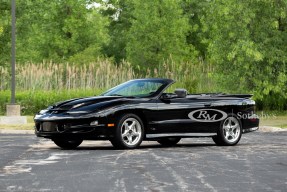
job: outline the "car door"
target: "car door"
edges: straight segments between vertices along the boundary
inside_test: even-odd
[[[212,99],[208,98],[193,97],[187,98],[158,99],[157,104],[157,111],[153,113],[155,114],[153,124],[153,128],[155,133],[192,133],[209,132],[212,125],[212,123],[208,122],[200,122],[192,120],[188,115],[193,111],[201,109],[205,109],[209,108],[212,104]]]

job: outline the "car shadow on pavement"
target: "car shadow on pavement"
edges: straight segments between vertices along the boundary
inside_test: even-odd
[[[133,150],[150,149],[163,149],[180,148],[192,148],[197,147],[195,148],[205,147],[216,146],[215,144],[209,143],[205,143],[199,144],[201,143],[197,143],[195,144],[178,144],[174,146],[163,146],[159,144],[145,144],[140,146],[136,149],[130,149]],[[89,150],[127,150],[125,149],[117,149],[115,148],[111,145],[98,145],[93,146],[89,145],[90,146],[86,146],[82,145],[84,146],[79,146],[77,149],[71,149],[76,151]],[[66,150],[68,149],[62,149],[55,147],[49,149],[53,149]]]

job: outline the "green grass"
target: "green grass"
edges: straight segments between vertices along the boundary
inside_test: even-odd
[[[260,118],[260,126],[269,126],[283,128],[287,128],[287,111],[257,111],[256,113]]]
[[[277,116],[269,118],[261,118],[260,121],[260,126],[270,126],[274,127],[287,128],[287,115],[279,115],[281,116]]]

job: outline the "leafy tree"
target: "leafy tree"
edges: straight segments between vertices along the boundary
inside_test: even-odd
[[[11,9],[10,5],[10,1],[4,0],[0,0],[0,66],[2,66],[6,64],[10,61],[11,43],[10,44],[11,36],[11,22],[10,9]]]
[[[204,60],[207,54],[207,48],[208,44],[203,40],[208,36],[208,31],[204,31],[203,28],[203,24],[201,19],[205,17],[207,11],[210,5],[209,1],[203,0],[205,1],[191,0],[182,0],[182,6],[184,14],[189,18],[189,21],[190,29],[187,35],[187,43],[190,44],[195,47],[196,51],[198,51],[198,56],[202,59],[200,60]]]
[[[110,20],[109,30],[109,34],[110,38],[109,44],[104,47],[104,53],[109,57],[115,58],[114,59],[117,64],[126,59],[127,55],[126,50],[126,46],[128,39],[128,31],[130,30],[132,23],[131,24],[132,16],[132,12],[134,8],[134,4],[132,0],[109,0],[111,1],[106,1],[102,2],[103,7],[102,12],[104,16],[108,16]]]
[[[39,16],[43,19],[38,20],[39,22],[35,25],[43,30],[37,35],[41,44],[37,44],[42,51],[41,54],[42,58],[66,60],[70,57],[83,51],[88,52],[84,50],[89,48],[89,52],[96,57],[100,55],[100,46],[108,40],[104,29],[106,25],[105,21],[97,11],[96,9],[87,9],[85,0],[73,1],[75,0],[69,0],[67,1],[57,1],[49,2],[46,6],[48,7],[39,7],[44,4],[37,1],[39,8],[42,9]]]
[[[56,1],[38,0],[36,1],[31,0],[17,1],[17,45],[17,60],[20,64],[28,61],[41,62],[43,59],[58,62],[70,61],[75,62],[82,62],[95,60],[102,55],[102,46],[107,43],[109,38],[107,32],[108,19],[102,16],[100,12],[95,8],[87,9],[87,0],[64,0]],[[4,33],[0,33],[0,43],[6,45],[0,47],[6,50],[10,40],[9,35],[9,27],[5,26]],[[5,56],[9,55],[6,51]],[[8,15],[10,14],[10,10],[8,10]]]
[[[219,82],[229,89],[238,92],[247,91],[255,93],[255,98],[262,99],[271,95],[279,99],[287,97],[286,92],[287,78],[286,74],[287,70],[286,66],[287,58],[287,45],[283,42],[287,42],[287,2],[284,0],[269,0],[247,1],[224,0],[220,1],[211,1],[208,9],[206,13],[201,19],[203,26],[203,31],[208,32],[208,37],[203,40],[208,44],[207,51],[208,57],[208,61],[217,65]],[[281,102],[280,107],[282,108],[284,104]]]
[[[70,62],[79,63],[88,63],[94,61],[96,61],[98,57],[104,57],[105,51],[105,47],[110,41],[110,37],[108,33],[108,29],[109,21],[107,17],[102,15],[100,11],[98,9],[94,8],[87,13],[86,17],[87,27],[83,26],[80,32],[87,30],[86,33],[83,33],[79,39],[79,44],[83,45],[82,44],[81,42],[83,39],[82,35],[83,36],[85,36],[86,40],[86,46],[85,44],[83,48],[81,48],[82,51],[77,52],[71,56],[69,60]]]
[[[127,60],[133,64],[145,68],[151,68],[156,67],[161,64],[166,60],[171,59],[177,62],[189,61],[196,53],[192,46],[187,45],[186,40],[186,35],[190,29],[187,17],[184,16],[180,3],[180,1],[174,0],[150,0],[142,1],[138,0],[134,2],[134,9],[132,12],[131,28],[128,32],[128,36],[126,49],[127,55]]]

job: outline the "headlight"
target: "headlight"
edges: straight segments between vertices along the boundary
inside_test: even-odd
[[[98,121],[93,121],[89,124],[92,126],[97,126],[98,125]]]

